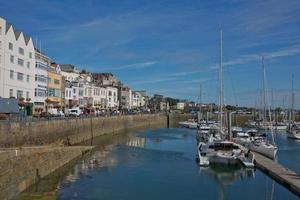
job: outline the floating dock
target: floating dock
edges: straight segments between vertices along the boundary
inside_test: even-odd
[[[297,195],[300,196],[300,175],[289,169],[284,167],[283,166],[268,158],[258,153],[252,152],[255,154],[255,158],[256,166],[276,181],[284,186]]]

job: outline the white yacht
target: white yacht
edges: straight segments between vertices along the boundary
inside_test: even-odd
[[[284,123],[276,123],[273,125],[273,129],[276,130],[287,130],[287,125]]]
[[[196,123],[194,119],[188,119],[190,120],[179,122],[179,124],[178,122],[179,126],[186,128],[198,129],[197,128],[197,121]]]
[[[236,165],[240,163],[244,165],[246,167],[254,167],[254,156],[252,153],[241,146],[233,142],[225,140],[214,140],[210,142],[200,142],[198,145],[198,153],[199,165],[202,166],[207,166],[211,164]]]
[[[277,147],[276,146],[271,144],[267,141],[265,137],[259,136],[257,130],[255,129],[251,129],[244,132],[238,132],[234,138],[233,137],[233,141],[245,147],[250,150],[261,154],[272,159],[275,159],[277,151]]]
[[[292,128],[288,129],[286,134],[288,135],[286,136],[292,139],[295,139],[300,140],[300,129],[298,129],[294,126],[295,127],[290,127]]]
[[[250,150],[261,154],[269,158],[274,159],[275,159],[277,152],[278,148],[274,145],[269,143],[266,139],[267,138],[261,137],[254,137],[251,142],[248,143],[244,146],[249,149],[251,149]]]

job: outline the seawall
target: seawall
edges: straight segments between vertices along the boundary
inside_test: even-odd
[[[44,177],[51,173],[78,157],[91,150],[94,147],[86,146],[62,147],[51,147],[45,146],[43,147],[25,147],[21,148],[0,150],[0,199],[2,200],[11,199],[17,196],[21,192]]]
[[[59,120],[11,123],[0,123],[0,199],[10,199],[16,196],[41,178],[50,174],[93,148],[92,144],[93,138],[103,135],[129,131],[138,129],[159,128],[176,125],[178,121],[185,120],[191,117],[190,115],[183,115],[173,114],[168,116],[165,114],[150,114],[148,115],[142,115],[120,116],[92,118],[79,118]],[[89,146],[62,146],[63,141],[67,141],[68,145],[73,145],[81,143],[87,144]]]
[[[22,122],[0,123],[0,148],[15,147],[30,146],[54,144],[62,144],[64,140],[71,144],[76,144],[91,139],[91,138],[105,134],[113,133],[123,131],[133,130],[137,128],[144,128],[167,127],[167,114],[150,114],[146,115],[136,115],[114,116],[110,117],[76,118],[60,120],[39,121],[29,122]],[[170,125],[177,123],[177,121],[187,119],[189,115],[170,114]]]

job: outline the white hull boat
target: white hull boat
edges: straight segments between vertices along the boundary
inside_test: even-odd
[[[188,128],[193,129],[197,129],[198,125],[196,122],[193,122],[188,124]]]
[[[273,144],[269,144],[264,141],[258,141],[260,142],[255,141],[255,142],[248,143],[248,145],[246,147],[252,151],[259,153],[265,156],[274,160],[276,156],[277,152],[277,147],[272,145]]]
[[[180,126],[186,128],[197,129],[197,124],[198,126],[197,122],[196,122],[193,120],[189,120],[187,121],[183,121],[178,123],[179,125]]]
[[[300,131],[294,130],[292,131],[287,131],[287,137],[292,138],[290,139],[295,139],[300,140]]]
[[[246,152],[245,148],[239,145],[229,141],[223,141],[217,140],[219,141],[207,142],[209,143],[200,142],[198,146],[198,153],[199,165],[202,166],[208,166],[211,164],[232,165],[237,165],[241,163],[243,166],[248,167],[254,167],[254,155],[250,152]]]
[[[287,126],[285,125],[273,125],[272,129],[273,128],[275,130],[286,130],[287,128]]]

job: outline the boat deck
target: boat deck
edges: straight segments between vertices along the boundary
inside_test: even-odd
[[[268,158],[258,153],[253,152],[255,156],[256,166],[263,171],[268,175],[281,184],[296,194],[296,195],[300,196],[300,175],[289,169],[284,167],[283,166]]]

